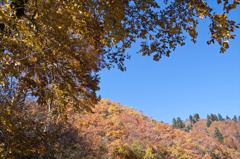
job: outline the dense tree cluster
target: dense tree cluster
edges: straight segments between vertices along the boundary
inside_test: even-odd
[[[215,121],[224,121],[225,120],[218,112],[218,115],[212,114],[212,113],[209,115],[207,115],[207,124],[206,122],[207,127],[210,127],[211,123]],[[238,120],[236,115],[234,115],[234,117],[232,119],[233,121],[237,121]],[[230,119],[227,115],[226,118],[226,119],[230,120]],[[240,116],[238,117],[239,119],[240,117]]]
[[[182,129],[186,126],[185,125],[179,116],[178,118],[177,116],[177,121],[174,117],[173,119],[172,128],[175,129]]]
[[[173,117],[172,128],[175,129],[181,129],[185,131],[189,132],[193,126],[193,124],[195,124],[198,120],[199,122],[200,117],[199,114],[195,113],[197,114],[192,115],[194,116],[190,115],[189,118],[190,124],[187,124],[186,126],[185,122],[183,122],[179,116],[176,121],[175,117],[174,119]]]

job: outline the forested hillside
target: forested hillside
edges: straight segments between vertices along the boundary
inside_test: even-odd
[[[192,134],[203,134],[201,135],[206,136],[209,138],[217,139],[220,143],[230,148],[233,148],[237,150],[240,150],[240,116],[237,118],[236,114],[232,119],[228,116],[226,116],[226,118],[222,117],[221,114],[216,115],[214,114],[207,115],[207,119],[200,119],[199,114],[195,114],[194,116],[190,115],[188,119],[184,121],[179,118],[178,116],[177,121],[174,117],[173,119],[172,128],[175,129],[181,129],[182,131],[189,132]]]
[[[240,137],[239,133],[240,129],[240,121],[235,121],[230,119],[219,121],[213,121],[208,128],[205,119],[198,119],[187,132],[185,129],[173,129],[171,125],[158,122],[131,108],[103,98],[93,110],[93,113],[87,112],[83,109],[76,113],[69,109],[65,115],[65,120],[58,121],[58,124],[53,124],[48,116],[44,107],[40,108],[36,107],[36,103],[32,102],[28,103],[28,107],[24,110],[22,110],[22,114],[17,114],[17,110],[11,110],[12,115],[8,117],[8,121],[12,122],[12,127],[8,126],[3,133],[13,137],[0,144],[0,153],[3,158],[42,158],[46,157],[55,158],[120,158],[139,159],[143,158],[147,159],[162,158],[210,158],[240,158]],[[223,136],[223,141],[219,141],[215,136],[215,127],[217,127]],[[23,116],[24,112],[31,114],[29,117]],[[185,122],[186,126],[190,124],[190,120]],[[6,120],[4,125],[11,125]]]
[[[101,99],[96,95],[100,88],[100,72],[105,69],[117,68],[122,71],[126,70],[125,60],[130,59],[131,55],[129,48],[133,49],[136,43],[139,48],[133,51],[143,56],[151,56],[154,61],[158,61],[164,56],[168,57],[179,47],[183,46],[190,41],[194,43],[201,40],[208,44],[217,44],[219,53],[225,53],[230,47],[231,40],[237,38],[238,32],[233,32],[240,28],[239,20],[231,16],[240,4],[239,0],[230,1],[226,0],[213,3],[195,0],[174,1],[136,0],[51,0],[1,0],[0,7],[0,159],[48,159],[117,158],[135,159],[168,158],[176,159],[181,158],[240,158],[239,143],[239,122],[236,118],[224,120],[215,120],[215,117],[205,120],[196,115],[191,121],[183,121],[179,118],[171,125],[156,121],[129,107],[105,99]],[[201,34],[198,29],[201,19],[208,20],[205,28],[209,34],[208,39],[202,40],[197,35]],[[151,82],[151,77],[139,86],[146,85]],[[163,68],[173,75],[168,66]],[[148,76],[141,71],[141,76]],[[147,65],[140,64],[149,70]],[[194,65],[185,64],[190,68]],[[171,94],[172,100],[176,97]],[[174,88],[171,92],[177,92]],[[119,83],[114,81],[115,86]],[[208,55],[206,59],[211,59]],[[162,72],[154,72],[158,74]]]
[[[236,120],[227,119],[225,120],[218,120],[211,122],[211,123],[208,128],[207,121],[209,119],[200,119],[200,121],[193,125],[192,132],[193,133],[200,133],[203,135],[213,138],[215,138],[221,142],[222,144],[240,151],[240,121]]]

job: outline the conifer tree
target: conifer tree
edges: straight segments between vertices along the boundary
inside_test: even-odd
[[[219,120],[217,116],[217,115],[214,114],[214,118],[216,122],[217,121]]]
[[[230,117],[228,116],[226,116],[226,119],[230,119]]]
[[[212,123],[214,121],[218,121],[218,119],[217,115],[211,113],[211,116],[210,116]]]
[[[192,126],[190,125],[188,125],[185,129],[186,132],[189,132],[191,130]]]
[[[211,113],[210,117],[212,122],[216,120],[215,119],[214,114]]]
[[[215,127],[214,136],[214,137],[218,139],[218,141],[224,142],[223,141],[224,138],[221,133],[217,127]]]
[[[198,121],[200,117],[199,114],[195,114],[194,117],[196,121]]]
[[[238,116],[238,120],[240,121],[240,116]]]
[[[232,120],[237,121],[237,118],[235,114]]]
[[[180,117],[178,117],[177,120],[177,128],[181,129],[185,127],[185,125],[182,121]]]
[[[189,117],[191,124],[193,120],[193,116],[191,114]]]
[[[209,117],[207,120],[206,126],[207,124],[208,129],[209,128],[212,122],[211,121]]]
[[[222,116],[218,113],[218,120],[220,121],[224,120]]]
[[[196,119],[193,119],[192,123],[195,124],[197,122]]]
[[[177,122],[175,118],[173,118],[172,125],[173,130],[174,129],[177,128]]]

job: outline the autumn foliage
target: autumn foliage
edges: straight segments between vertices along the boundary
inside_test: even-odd
[[[213,10],[214,6],[204,1],[190,0],[178,1],[180,0],[159,2],[154,0],[108,0],[104,1],[90,0],[83,1],[75,0],[68,1],[56,0],[0,0],[0,95],[4,93],[1,90],[11,88],[14,95],[23,94],[27,94],[36,98],[39,105],[50,104],[52,108],[54,107],[56,113],[60,114],[64,111],[66,107],[73,107],[77,109],[83,108],[90,111],[98,101],[96,93],[99,89],[99,71],[105,68],[111,68],[115,66],[121,70],[125,70],[124,62],[130,55],[125,51],[133,45],[137,40],[142,41],[137,52],[144,55],[152,56],[154,61],[158,61],[163,56],[169,57],[171,53],[179,46],[185,45],[186,37],[189,37],[195,43],[198,35],[197,28],[200,19],[206,18],[210,20],[209,28],[210,34],[208,44],[214,43],[218,43],[220,47],[220,52],[225,52],[229,47],[229,40],[236,38],[234,32],[239,26],[238,22],[231,19],[228,15],[232,10],[237,8],[240,4],[239,0],[229,1],[216,1],[221,8],[222,14]]]
[[[78,113],[74,113],[73,109],[69,109],[66,115],[67,121],[59,121],[58,124],[47,121],[46,110],[38,108],[35,102],[28,103],[27,111],[31,113],[31,117],[19,119],[14,119],[16,123],[12,123],[13,128],[8,126],[5,133],[11,133],[15,140],[5,139],[1,136],[0,153],[3,158],[16,158],[19,156],[43,158],[45,157],[60,158],[126,158],[136,159],[175,158],[236,158],[240,158],[239,144],[240,146],[240,133],[240,122],[229,120],[213,122],[208,129],[206,125],[206,119],[200,119],[193,125],[192,129],[189,133],[179,129],[172,129],[171,125],[156,121],[133,109],[116,102],[112,102],[106,99],[102,99],[97,106],[93,109],[93,113],[87,112],[83,109]],[[214,136],[214,127],[218,127],[224,138],[224,142],[219,142]],[[9,118],[17,117],[21,118],[21,115],[12,114]],[[47,124],[47,131],[44,130]],[[27,119],[29,123],[24,123]]]
[[[204,120],[195,118],[193,128],[183,129],[185,125],[180,118],[176,127],[160,123],[133,109],[108,100],[100,100],[95,93],[99,90],[99,73],[102,69],[116,67],[123,71],[125,70],[124,61],[130,57],[126,51],[137,40],[141,40],[139,54],[151,56],[156,62],[164,56],[169,56],[179,45],[184,46],[187,36],[195,43],[198,35],[196,28],[200,19],[206,18],[210,20],[209,28],[210,34],[208,45],[215,42],[219,44],[221,54],[229,48],[229,40],[235,38],[234,30],[238,29],[240,24],[227,16],[231,11],[239,6],[239,0],[230,1],[226,0],[217,2],[222,9],[222,13],[218,14],[209,3],[197,0],[171,1],[165,0],[163,4],[153,0],[107,0],[103,1],[93,0],[10,0],[0,0],[0,158],[134,158],[231,158],[240,158],[239,149],[239,121],[228,120],[212,122],[207,128]],[[220,135],[213,135],[216,126]],[[223,135],[223,141],[214,137]],[[160,9],[161,5],[166,6]]]

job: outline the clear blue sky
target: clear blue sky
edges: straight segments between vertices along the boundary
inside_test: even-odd
[[[169,58],[165,57],[157,62],[153,61],[152,57],[142,56],[136,53],[139,48],[137,43],[128,51],[132,57],[126,61],[127,72],[122,72],[117,69],[108,70],[106,69],[100,72],[101,81],[100,86],[101,90],[98,93],[104,98],[119,102],[124,105],[128,106],[140,111],[156,120],[171,123],[173,117],[180,117],[185,120],[191,114],[199,113],[200,117],[205,118],[207,114],[213,113],[215,114],[219,113],[224,117],[227,115],[231,117],[234,115],[240,115],[240,29],[235,32],[237,36],[234,40],[230,40],[230,47],[225,54],[219,53],[219,44],[207,45],[206,42],[210,37],[207,20],[203,20],[198,27],[199,34],[198,41],[195,45],[188,40],[185,46],[180,46],[171,54]],[[240,11],[240,7],[231,14],[235,19],[239,19]]]

